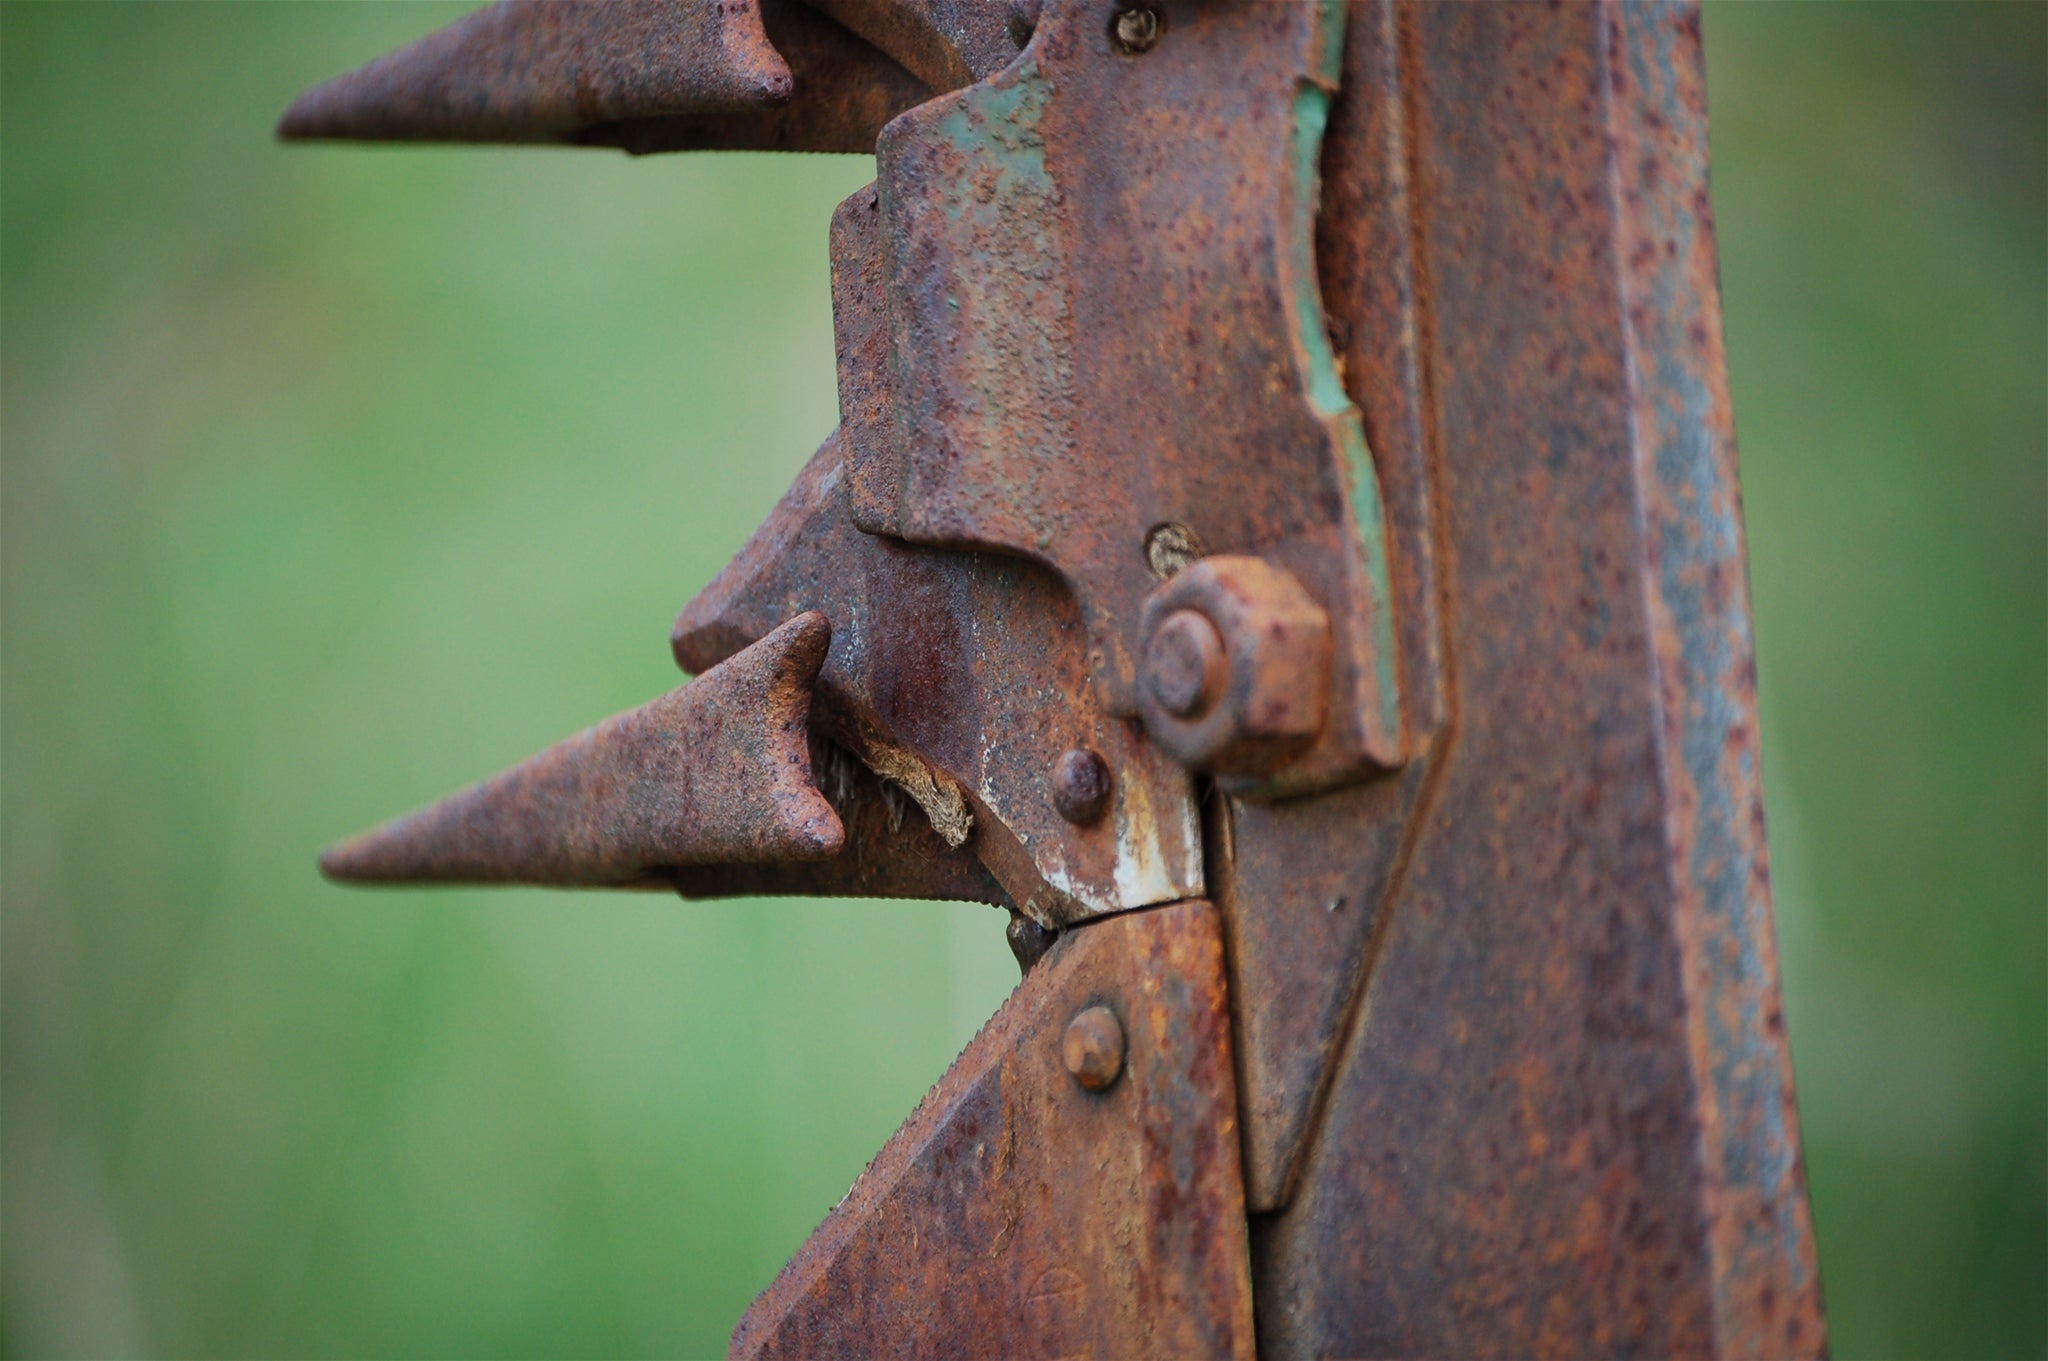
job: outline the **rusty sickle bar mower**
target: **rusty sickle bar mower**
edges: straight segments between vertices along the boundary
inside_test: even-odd
[[[985,901],[1007,910],[1024,981],[734,1330],[736,1355],[1810,1355],[1826,1348],[1773,948],[1744,559],[1707,183],[1699,14],[1687,4],[1412,4],[1402,0],[505,0],[299,99],[283,136],[873,153],[877,179],[839,206],[830,233],[841,421],[752,540],[681,612],[671,642],[691,682],[472,789],[329,851],[322,868],[343,881],[524,883]]]

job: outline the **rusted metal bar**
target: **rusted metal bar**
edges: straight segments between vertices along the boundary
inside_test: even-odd
[[[734,1330],[733,1356],[1072,1357],[1249,1357],[1254,1345],[1221,938],[1213,907],[1192,902],[1121,915],[1069,933],[1035,967]]]
[[[1324,808],[1230,808],[1231,866],[1210,865],[1239,931],[1285,930],[1346,882],[1380,885],[1376,897],[1336,908],[1369,919],[1362,1004],[1345,1016],[1290,1198],[1254,1229],[1261,1349],[1275,1355],[1809,1355],[1826,1348],[1772,947],[1740,525],[1716,297],[1697,10],[1689,5],[1406,6],[1360,8],[1401,40],[1397,97],[1412,117],[1419,332],[1429,377],[1453,716],[1419,788],[1378,809],[1406,821],[1391,852],[1364,789]]]
[[[899,114],[931,97],[932,90],[894,60],[802,0],[760,0],[765,32],[792,72],[793,94],[784,103],[731,112],[699,112],[630,118],[589,125],[567,139],[579,145],[620,148],[632,154],[697,150],[740,150],[871,153],[881,128]]]
[[[635,153],[699,149],[741,149],[866,152],[889,119],[930,97],[931,90],[892,59],[800,0],[500,0],[406,47],[304,93],[283,116],[277,132],[286,139],[572,144],[619,147]]]
[[[757,0],[690,3],[671,0],[501,0],[407,46],[309,91],[290,107],[280,124],[281,135],[298,138],[499,142],[555,142],[583,127],[626,119],[740,111],[788,101],[793,89],[792,73],[767,38]]]
[[[322,870],[335,879],[363,882],[661,886],[670,868],[733,862],[810,861],[834,856],[845,841],[841,819],[813,783],[807,735],[812,687],[832,633],[823,615],[801,614],[689,685],[559,743],[506,773],[335,848],[321,857]]]

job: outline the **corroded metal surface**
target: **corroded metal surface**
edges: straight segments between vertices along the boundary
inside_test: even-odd
[[[1006,906],[1025,982],[735,1333],[739,1353],[1247,1353],[1246,1207],[1260,1344],[1269,1352],[1377,1355],[1804,1354],[1825,1347],[1772,949],[1741,539],[1708,210],[1697,12],[1682,5],[1439,6],[1398,0],[761,0],[631,3],[613,31],[592,9],[500,8],[312,100],[330,135],[527,137],[626,147],[878,150],[878,182],[842,203],[830,231],[842,425],[734,562],[682,613],[672,642],[698,683],[352,854],[356,870],[446,863],[562,882],[668,883],[689,896],[784,892],[958,897]],[[732,827],[679,834],[673,804],[698,776],[645,745],[805,611],[808,716],[782,690],[692,736],[692,748],[739,752],[707,803]],[[1273,679],[1266,767],[1176,740],[1217,710],[1243,667]],[[1306,598],[1251,612],[1202,594],[1232,572],[1285,576]],[[1278,619],[1273,666],[1244,635]]]
[[[750,541],[684,611],[673,632],[677,659],[686,670],[703,671],[797,612],[817,609],[835,621],[832,647],[818,682],[818,720],[839,742],[923,803],[943,831],[953,827],[1024,911],[1045,925],[1063,925],[1098,913],[1194,896],[1202,891],[1201,837],[1191,778],[1131,723],[1104,712],[1090,683],[1084,640],[1072,598],[1049,572],[1021,559],[917,549],[854,529],[847,512],[837,436],[822,448]],[[1106,810],[1092,822],[1071,822],[1058,810],[1058,771],[1066,752],[1080,746],[1100,754],[1113,777]]]
[[[1213,908],[1193,901],[1110,918],[1068,933],[1032,970],[802,1249],[742,1318],[732,1338],[734,1356],[1220,1357],[1252,1355],[1253,1339],[1220,937]],[[1110,1074],[1115,1038],[1092,1017],[1074,1063],[1102,1087],[1091,1091],[1069,1068],[1065,1050],[1070,1025],[1092,1006],[1111,1011],[1124,1050]]]
[[[1209,807],[1209,873],[1229,943],[1248,1201],[1255,1211],[1283,1206],[1297,1186],[1302,1156],[1313,1139],[1317,1103],[1327,1089],[1335,1056],[1354,1013],[1388,895],[1397,887],[1405,849],[1413,835],[1413,812],[1431,788],[1434,752],[1415,758],[1398,773],[1313,799],[1267,803],[1219,796]]]
[[[790,620],[697,681],[567,739],[503,774],[328,851],[321,859],[322,870],[335,879],[370,882],[451,883],[513,882],[556,885],[631,885],[661,882],[660,870],[689,865],[825,859],[841,850],[845,831],[830,802],[814,787],[807,737],[812,687],[832,633],[823,615],[808,613]]]
[[[1641,527],[1639,545],[1658,743],[1662,828],[1672,895],[1670,917],[1680,963],[1715,1341],[1724,1355],[1784,1355],[1819,1350],[1824,1337],[1778,969],[1762,796],[1755,664],[1745,546],[1708,174],[1706,101],[1698,8],[1663,5],[1602,11],[1613,154],[1610,165],[1631,446]]]
[[[1716,306],[1696,10],[1656,7],[1417,6],[1403,12],[1405,97],[1415,114],[1416,197],[1444,537],[1443,572],[1456,717],[1369,960],[1371,972],[1290,1201],[1254,1232],[1262,1349],[1279,1355],[1799,1355],[1823,1350],[1824,1339],[1771,946],[1741,543]]]
[[[930,101],[888,125],[879,144],[876,212],[836,223],[835,256],[872,299],[840,322],[842,414],[859,526],[927,545],[1016,553],[1049,564],[1076,593],[1094,661],[1093,678],[1112,713],[1133,714],[1142,603],[1157,583],[1144,547],[1161,524],[1182,525],[1207,552],[1264,556],[1292,573],[1330,615],[1334,642],[1330,721],[1318,741],[1262,782],[1268,794],[1308,792],[1399,761],[1404,743],[1381,498],[1357,411],[1343,392],[1326,332],[1312,250],[1318,151],[1340,51],[1342,4],[1212,0],[1163,6],[1158,41],[1137,56],[1118,48],[1108,7],[1082,0],[1047,0],[1023,55],[982,83]]]

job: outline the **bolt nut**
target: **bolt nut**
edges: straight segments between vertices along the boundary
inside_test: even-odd
[[[1077,826],[1092,825],[1101,819],[1109,804],[1113,788],[1112,775],[1104,759],[1092,749],[1081,747],[1067,751],[1059,759],[1052,774],[1052,801],[1061,818]]]
[[[1062,1057],[1067,1070],[1084,1089],[1093,1092],[1103,1092],[1116,1082],[1124,1067],[1126,1044],[1123,1028],[1109,1007],[1097,1004],[1085,1008],[1072,1018],[1062,1038]]]
[[[1155,590],[1145,605],[1138,694],[1139,711],[1153,741],[1189,768],[1225,775],[1267,774],[1311,744],[1326,722],[1333,644],[1327,615],[1292,575],[1262,559],[1219,554],[1191,564]]]

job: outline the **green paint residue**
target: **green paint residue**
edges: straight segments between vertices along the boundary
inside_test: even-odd
[[[1296,292],[1293,311],[1308,358],[1309,395],[1320,416],[1333,419],[1352,405],[1338,374],[1327,331],[1313,255],[1314,207],[1317,201],[1320,144],[1326,131],[1329,97],[1322,89],[1306,84],[1297,92],[1294,109],[1294,180],[1303,190],[1297,195],[1298,219],[1289,241],[1295,253],[1294,285]]]
[[[1310,75],[1324,88],[1334,91],[1341,81],[1343,49],[1347,11],[1345,0],[1323,0],[1318,33],[1322,48],[1316,56],[1317,68]]]
[[[997,196],[1023,188],[1028,192],[1050,194],[1051,184],[1044,162],[1044,141],[1037,128],[1051,95],[1034,61],[1019,68],[1012,79],[975,88],[940,121],[939,131],[958,148],[971,155],[986,156],[1005,177],[1014,173],[1024,180],[1023,186],[998,185]]]
[[[1363,431],[1362,417],[1344,389],[1328,334],[1313,251],[1320,150],[1328,119],[1330,94],[1314,84],[1303,84],[1294,102],[1295,221],[1289,237],[1293,256],[1291,313],[1305,361],[1309,400],[1330,431],[1344,461],[1352,510],[1362,552],[1365,584],[1372,601],[1373,652],[1382,730],[1392,739],[1401,731],[1391,580],[1383,509],[1374,461]],[[1325,26],[1327,76],[1334,82],[1341,53],[1343,9],[1340,1],[1326,5]]]

